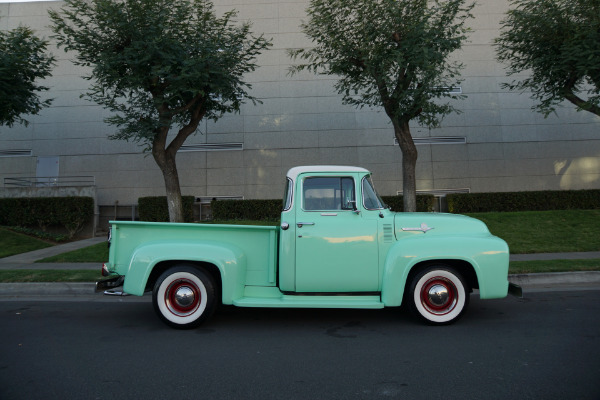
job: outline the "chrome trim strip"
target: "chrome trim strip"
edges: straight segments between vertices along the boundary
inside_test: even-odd
[[[435,228],[433,228],[428,226],[428,225],[424,223],[423,222],[419,228],[401,228],[403,232],[404,231],[420,231],[424,233],[428,233],[426,232]]]

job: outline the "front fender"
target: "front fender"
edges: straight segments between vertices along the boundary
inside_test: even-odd
[[[128,293],[142,296],[151,272],[158,263],[166,261],[181,261],[204,262],[215,265],[220,272],[222,284],[222,299],[224,304],[231,304],[234,299],[242,297],[246,273],[246,258],[241,249],[234,245],[220,242],[202,241],[166,241],[162,240],[158,242],[147,242],[139,246],[134,251],[129,266],[125,275],[123,290]]]
[[[403,239],[397,242],[389,251],[384,265],[382,289],[382,302],[387,306],[399,306],[402,301],[409,273],[417,265],[424,262],[439,260],[460,260],[468,263],[473,267],[479,284],[480,298],[485,299],[506,297],[508,290],[508,275],[509,253],[507,244],[501,239],[491,235],[471,236],[446,236],[428,237],[424,234],[417,237]]]

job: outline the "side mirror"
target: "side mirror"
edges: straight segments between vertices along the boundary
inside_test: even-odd
[[[360,212],[357,207],[357,202],[355,200],[351,200],[346,203],[352,206],[352,209],[354,213],[359,214]]]

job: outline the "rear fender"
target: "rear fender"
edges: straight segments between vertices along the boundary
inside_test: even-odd
[[[161,262],[170,261],[178,261],[203,262],[215,265],[218,269],[221,276],[222,286],[222,299],[224,304],[231,304],[233,300],[242,297],[246,275],[246,258],[243,252],[236,246],[226,243],[206,241],[166,241],[162,240],[158,242],[147,242],[137,247],[134,251],[126,273],[123,288],[125,292],[135,295],[143,295],[149,277],[154,267]]]

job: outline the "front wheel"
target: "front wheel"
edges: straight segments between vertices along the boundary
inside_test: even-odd
[[[158,279],[153,290],[153,304],[156,312],[163,322],[174,328],[181,329],[187,329],[197,327],[213,313],[216,305],[215,296],[215,286],[214,281],[210,275],[199,269],[192,266],[179,266],[167,269]]]
[[[411,312],[420,318],[431,324],[438,325],[450,324],[456,321],[462,316],[468,305],[469,301],[469,290],[462,277],[456,270],[451,267],[444,265],[431,266],[417,273],[411,282],[407,298]]]

